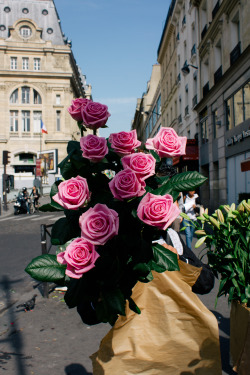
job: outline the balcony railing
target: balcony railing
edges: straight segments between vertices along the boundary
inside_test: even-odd
[[[185,108],[185,115],[186,117],[189,113],[189,108],[188,104]]]
[[[208,24],[206,24],[203,29],[201,33],[201,39],[203,39],[206,33],[208,28],[207,25]]]
[[[182,20],[182,26],[183,28],[186,23],[186,17],[185,14]]]
[[[181,74],[179,73],[177,77],[177,85],[181,80]]]
[[[207,82],[203,87],[203,97],[205,97],[209,91],[209,82]]]
[[[230,64],[233,65],[237,60],[240,57],[241,53],[241,42],[238,42],[238,43],[232,51],[231,50],[230,57]]]
[[[181,124],[182,122],[182,116],[180,114],[178,117],[178,124]]]
[[[193,108],[197,103],[197,95],[195,95],[192,100],[192,102]]]
[[[222,66],[220,66],[216,71],[214,74],[214,84],[215,84],[219,81],[222,76]]]
[[[220,7],[220,0],[218,0],[212,11],[212,19],[214,19],[216,14],[217,14],[218,11]]]
[[[196,53],[196,45],[194,44],[191,50],[191,56],[195,55]]]
[[[179,41],[180,39],[179,31],[176,36],[176,40]]]

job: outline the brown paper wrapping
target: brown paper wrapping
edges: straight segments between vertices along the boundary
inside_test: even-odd
[[[179,261],[180,271],[159,273],[153,272],[154,280],[147,284],[138,282],[134,288],[132,297],[141,310],[140,315],[134,313],[126,305],[126,317],[120,316],[113,327],[103,339],[97,352],[91,356],[93,367],[93,375],[133,375],[137,374],[150,375],[190,375],[194,374],[205,375],[222,375],[219,343],[218,326],[217,321],[213,314],[204,306],[198,297],[192,292],[191,287],[195,282],[200,273],[200,269]]]
[[[250,308],[245,307],[236,301],[231,301],[230,324],[230,353],[233,367],[236,372],[240,375],[248,375],[250,371]]]

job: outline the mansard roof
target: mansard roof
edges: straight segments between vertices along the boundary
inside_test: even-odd
[[[22,18],[29,19],[33,20],[42,30],[42,39],[46,41],[51,41],[55,45],[62,45],[67,44],[67,40],[64,36],[61,29],[60,20],[53,0],[0,0],[0,38],[8,39],[9,33],[8,28],[14,24],[17,20]]]

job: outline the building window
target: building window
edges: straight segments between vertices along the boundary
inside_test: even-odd
[[[33,90],[33,100],[34,104],[42,104],[42,100],[40,94],[35,90]]]
[[[23,8],[22,11],[24,14],[28,14],[29,12],[28,8]]]
[[[6,26],[1,24],[0,27],[0,31],[5,31],[6,30]]]
[[[61,104],[61,96],[60,95],[56,95],[56,104],[59,105]]]
[[[47,31],[48,34],[52,34],[53,33],[53,29],[52,28],[48,28]]]
[[[6,6],[4,9],[5,12],[8,13],[11,11],[10,7]]]
[[[29,104],[30,102],[30,88],[28,87],[22,87],[22,104]]]
[[[158,116],[157,114],[158,118],[161,114],[161,95],[160,95],[157,100],[157,112]]]
[[[212,113],[213,127],[213,134],[214,138],[217,138],[218,134],[218,131],[220,124],[218,120],[218,113],[216,108]]]
[[[22,131],[25,132],[30,132],[30,111],[22,111]]]
[[[22,69],[24,70],[28,70],[29,68],[29,58],[22,58]]]
[[[41,69],[40,58],[34,58],[34,70],[36,71],[40,71]]]
[[[226,101],[226,118],[227,130],[229,130],[245,121],[250,118],[250,82],[246,84],[241,88],[231,97]]]
[[[202,143],[204,144],[208,142],[208,120],[207,109],[203,111],[200,116],[200,120],[201,134]]]
[[[13,104],[17,104],[18,102],[18,89],[17,89],[11,94],[10,99],[10,103]]]
[[[61,129],[61,111],[56,111],[56,131],[60,131]]]
[[[13,70],[17,70],[17,57],[11,57],[10,64],[10,69]]]
[[[42,12],[42,13],[44,16],[48,15],[48,10],[47,9],[43,9]]]
[[[154,107],[153,112],[153,116],[151,117],[153,117],[152,121],[153,119],[153,128],[155,125],[157,120],[157,116],[156,107]]]
[[[18,111],[10,111],[10,132],[18,132]]]
[[[30,37],[32,33],[31,28],[27,26],[24,26],[20,28],[20,35],[24,38],[28,38]]]
[[[246,120],[250,118],[250,82],[249,82],[243,87],[243,91],[244,107],[244,120]]]
[[[41,129],[41,125],[42,113],[41,111],[34,111],[33,114],[33,129],[34,133],[40,133]]]

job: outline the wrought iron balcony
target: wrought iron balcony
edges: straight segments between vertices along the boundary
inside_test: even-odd
[[[214,74],[214,84],[215,84],[219,81],[222,76],[222,66],[220,66],[216,71]]]
[[[212,19],[214,19],[216,14],[217,14],[218,11],[220,7],[220,0],[218,0],[212,11]]]
[[[240,57],[241,53],[241,42],[238,42],[238,43],[232,51],[231,50],[230,57],[230,64],[233,65],[237,60]]]
[[[196,44],[194,44],[191,50],[191,55],[192,57],[195,53],[196,55]]]
[[[203,29],[201,33],[201,39],[203,39],[204,38],[208,28],[207,25],[208,24],[206,24]]]
[[[185,108],[185,115],[186,117],[189,113],[189,108],[188,104]]]
[[[197,95],[195,95],[192,100],[192,102],[193,108],[197,103]]]
[[[180,114],[178,117],[178,124],[181,124],[182,122],[182,116]]]
[[[209,82],[207,82],[203,87],[203,97],[205,97],[209,91]]]

